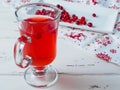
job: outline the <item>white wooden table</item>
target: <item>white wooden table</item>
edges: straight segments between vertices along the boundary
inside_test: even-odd
[[[59,74],[59,79],[57,83],[53,86],[49,88],[44,89],[47,90],[120,90],[120,67],[114,65],[109,63],[107,63],[101,60],[101,61],[94,57],[95,56],[90,56],[90,53],[87,54],[86,52],[76,49],[74,49],[74,50],[78,50],[81,56],[79,56],[76,54],[75,54],[76,56],[72,56],[73,53],[74,53],[73,48],[75,47],[71,47],[69,44],[67,48],[67,44],[63,43],[62,45],[58,45],[58,55],[55,62],[54,61],[53,66],[57,67],[58,66],[60,70],[61,74]],[[14,13],[8,9],[7,8],[3,8],[0,4],[0,90],[38,90],[38,88],[35,88],[30,86],[26,84],[24,80],[23,75],[24,70],[17,67],[14,62],[13,55],[13,49],[14,43],[16,40],[19,34],[19,33],[17,30],[17,24],[12,22],[16,21],[15,18]],[[85,58],[85,61],[79,62],[81,64],[78,64],[77,59],[82,59]],[[71,60],[70,63],[68,59],[73,59],[73,64]],[[64,59],[64,61],[59,61],[60,59]],[[64,75],[61,71],[63,70],[65,74]],[[79,73],[75,74],[76,71],[77,73],[77,69]],[[59,41],[64,42],[62,39]],[[73,52],[70,52],[70,48]],[[65,57],[62,55],[65,54]],[[71,75],[69,74],[67,73],[71,73]],[[89,62],[86,61],[89,60]],[[60,68],[63,67],[65,68]],[[74,71],[73,73],[71,72]],[[76,60],[76,64],[75,62]]]

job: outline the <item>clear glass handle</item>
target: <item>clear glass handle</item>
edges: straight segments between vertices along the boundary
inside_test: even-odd
[[[22,36],[19,38],[18,39],[15,44],[14,47],[14,57],[16,65],[22,68],[26,68],[27,67],[31,64],[32,60],[33,59],[29,56],[27,56],[29,55],[23,56],[23,50],[26,42],[27,43],[31,43],[31,38],[27,36]]]

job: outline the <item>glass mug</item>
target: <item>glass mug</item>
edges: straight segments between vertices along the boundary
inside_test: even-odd
[[[52,63],[56,56],[56,52],[57,36],[58,29],[61,12],[56,6],[50,4],[44,3],[33,3],[29,4],[26,4],[21,6],[16,9],[15,14],[16,17],[18,21],[18,25],[20,34],[20,36],[17,40],[14,46],[14,56],[15,62],[18,66],[22,68],[25,68],[29,67],[25,72],[24,77],[25,81],[30,85],[36,87],[47,87],[52,85],[57,81],[58,75],[55,69],[53,69],[50,65],[50,63]]]

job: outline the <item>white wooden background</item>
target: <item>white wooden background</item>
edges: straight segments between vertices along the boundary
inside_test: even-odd
[[[57,83],[53,86],[49,88],[45,89],[46,90],[120,90],[120,67],[104,61],[100,60],[94,56],[94,55],[87,51],[85,51],[79,48],[68,41],[64,40],[65,39],[61,36],[63,35],[59,35],[58,42],[58,53],[56,59],[52,64],[59,72],[59,79]],[[24,69],[21,69],[16,66],[14,62],[13,55],[13,50],[14,44],[17,38],[18,36],[19,38],[19,33],[17,29],[17,26],[14,14],[14,12],[7,8],[5,8],[0,5],[0,90],[39,90],[26,84],[23,77]],[[61,29],[63,28],[59,28],[59,30]]]

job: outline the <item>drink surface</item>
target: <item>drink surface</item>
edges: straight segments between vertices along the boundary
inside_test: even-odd
[[[45,66],[51,63],[54,59],[56,55],[56,45],[57,33],[58,25],[57,27],[57,22],[52,19],[52,18],[40,15],[36,16],[34,16],[26,19],[21,23],[20,28],[20,32],[21,36],[27,35],[27,36],[31,37],[31,43],[26,43],[24,48],[23,51],[23,56],[27,55],[31,57],[32,57],[32,63],[31,65],[35,67],[40,67]]]

